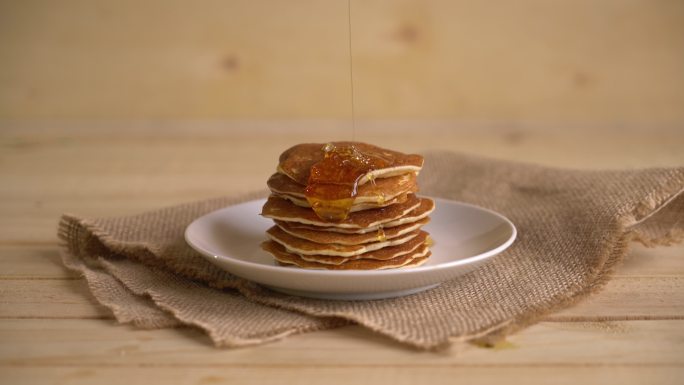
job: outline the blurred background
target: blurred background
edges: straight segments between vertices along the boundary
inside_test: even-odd
[[[347,1],[207,0],[121,0],[117,1],[87,0],[0,1],[0,117],[7,120],[104,120],[347,119],[350,115]],[[440,1],[352,0],[352,27],[356,112],[359,119],[443,119],[482,122],[530,122],[683,127],[684,119],[684,2],[676,0],[534,0],[481,2],[449,0]]]

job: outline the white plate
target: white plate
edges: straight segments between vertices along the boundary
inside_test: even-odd
[[[423,228],[429,232],[435,243],[431,249],[433,254],[424,265],[418,267],[368,271],[354,270],[349,271],[311,270],[276,265],[271,255],[260,249],[260,243],[266,239],[265,232],[274,222],[259,215],[265,199],[251,201],[217,210],[199,218],[189,225],[185,233],[185,238],[189,245],[213,262],[233,274],[264,285],[279,292],[307,297],[346,300],[360,300],[389,298],[415,293],[435,287],[441,283],[471,271],[491,257],[503,251],[512,244],[516,236],[516,229],[512,222],[500,214],[480,207],[449,200],[435,199],[436,209],[431,215],[431,222]]]

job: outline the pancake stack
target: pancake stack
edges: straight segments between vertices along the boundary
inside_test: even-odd
[[[425,263],[430,255],[428,233],[422,230],[435,206],[432,200],[414,195],[418,190],[416,177],[423,165],[422,155],[405,154],[358,142],[334,142],[326,144],[299,144],[285,151],[280,157],[277,172],[270,177],[267,183],[271,193],[262,210],[262,216],[273,219],[276,224],[267,231],[268,240],[261,245],[263,249],[273,255],[279,264],[311,269],[347,270],[354,269],[370,270],[417,266]]]

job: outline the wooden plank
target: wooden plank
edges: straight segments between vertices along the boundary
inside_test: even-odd
[[[0,367],[27,366],[32,367],[79,366],[96,368],[105,367],[182,367],[253,368],[256,372],[262,368],[285,367],[299,368],[308,366],[334,368],[385,367],[426,367],[431,368],[468,366],[481,367],[524,367],[561,366],[565,367],[610,366],[660,367],[665,366],[684,368],[684,340],[680,337],[684,321],[632,321],[614,322],[540,323],[510,337],[508,342],[496,348],[483,348],[468,344],[457,344],[440,352],[419,352],[402,346],[357,326],[353,326],[295,336],[266,345],[236,349],[215,349],[203,334],[193,329],[134,330],[127,326],[117,326],[106,320],[0,320]]]
[[[85,280],[79,279],[59,279],[55,280],[0,280],[0,318],[112,318],[111,313],[105,308],[97,303],[88,290]]]
[[[303,365],[296,367],[261,367],[257,369],[236,367],[225,368],[219,367],[126,367],[123,373],[122,368],[78,366],[58,367],[0,367],[0,377],[14,385],[55,384],[83,385],[100,384],[118,385],[124,382],[131,385],[146,385],[150,383],[208,385],[317,384],[335,385],[358,384],[392,384],[399,385],[432,384],[436,385],[460,383],[475,384],[490,384],[497,383],[534,385],[543,384],[574,385],[578,383],[680,385],[684,371],[681,367],[659,366],[632,367],[616,366],[559,366],[465,367],[413,367],[409,366],[333,368]]]
[[[618,319],[665,319],[669,318],[684,319],[684,277],[615,277],[608,282],[603,290],[572,307],[551,315],[546,319],[560,321]]]
[[[80,278],[78,274],[65,268],[62,263],[57,246],[0,246],[0,281],[10,279],[76,279]]]
[[[638,244],[632,244],[622,264],[615,270],[615,276],[620,277],[630,277],[642,276],[646,277],[653,276],[684,276],[684,244],[676,245],[668,247],[662,247],[648,248]]]
[[[345,118],[350,115],[347,2],[212,1],[191,6],[183,0],[145,2],[122,0],[113,5],[97,2],[72,0],[58,3],[2,2],[0,40],[3,75],[0,79],[0,115],[12,118],[138,119],[152,116],[164,119],[275,117],[287,118],[318,117]],[[680,69],[684,67],[680,47],[684,46],[683,7],[677,1],[561,1],[547,7],[534,0],[500,3],[496,5],[444,0],[426,2],[412,1],[354,2],[352,15],[357,116],[425,118],[459,117],[472,120],[603,121],[619,124],[626,121],[682,123],[684,80]]]
[[[684,277],[616,277],[607,284],[604,290],[573,307],[548,316],[548,320],[564,321],[585,320],[620,319],[677,319],[684,318]],[[17,317],[22,318],[36,317],[41,318],[95,318],[108,317],[109,313],[100,306],[95,304],[84,280],[13,280],[0,280],[0,305],[0,317],[9,318]]]
[[[0,146],[6,153],[19,155],[23,158],[36,157],[36,161],[55,161],[44,151],[54,151],[59,158],[78,167],[61,167],[61,162],[49,162],[37,168],[35,163],[6,163],[14,167],[49,170],[55,168],[67,174],[84,170],[98,171],[97,163],[110,159],[109,155],[130,147],[130,155],[113,159],[120,165],[145,160],[133,173],[155,163],[153,171],[163,171],[169,167],[189,169],[197,162],[215,171],[232,165],[215,163],[214,159],[236,157],[247,153],[250,160],[270,163],[288,146],[297,143],[352,139],[377,143],[398,150],[418,152],[436,148],[463,151],[507,159],[532,161],[550,165],[591,168],[622,167],[645,167],[651,165],[680,165],[684,157],[678,149],[684,134],[678,125],[652,126],[646,133],[642,124],[626,122],[617,126],[589,122],[583,123],[561,122],[557,123],[531,122],[440,120],[360,120],[353,132],[350,120],[230,120],[210,122],[204,121],[90,121],[86,123],[75,121],[52,121],[48,123],[7,121],[0,118]],[[85,162],[82,154],[98,154]],[[186,157],[184,153],[193,151],[198,156]],[[628,145],[631,151],[620,151]],[[159,150],[159,156],[150,155]]]

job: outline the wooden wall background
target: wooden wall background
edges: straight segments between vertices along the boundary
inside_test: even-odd
[[[347,40],[347,0],[230,1],[134,0],[101,1],[89,0],[0,0],[0,119],[13,121],[55,119],[75,120],[214,119],[346,119],[350,113]],[[684,124],[684,0],[624,0],[410,1],[352,0],[352,15],[357,116],[369,119],[446,119],[482,121],[589,122],[609,125],[627,123],[673,126]]]

